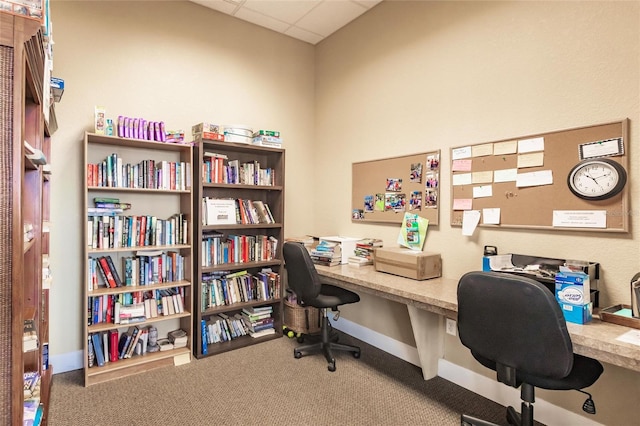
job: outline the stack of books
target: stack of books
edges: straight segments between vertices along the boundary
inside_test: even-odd
[[[258,130],[253,133],[253,144],[263,146],[278,148],[282,148],[282,139],[279,131],[267,130]]]
[[[23,377],[24,381],[24,394],[23,417],[23,425],[39,425],[41,421],[43,413],[43,406],[40,400],[40,386],[41,378],[39,372],[25,372]]]
[[[341,264],[341,247],[339,243],[322,240],[315,248],[313,248],[310,253],[311,257],[314,264],[326,266],[335,266]]]
[[[374,253],[376,248],[383,246],[383,242],[381,239],[371,238],[366,238],[357,242],[354,250],[354,254],[348,258],[348,264],[353,266],[357,266],[372,265],[374,261]]]
[[[272,316],[273,306],[265,306],[263,307],[256,307],[244,308],[242,311],[242,317],[245,324],[251,337],[256,338],[271,334],[275,334],[274,319]]]

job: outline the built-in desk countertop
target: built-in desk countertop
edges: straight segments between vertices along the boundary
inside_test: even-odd
[[[345,265],[330,267],[316,265],[316,269],[325,282],[349,289],[353,291],[367,293],[407,305],[425,378],[429,378],[437,375],[437,359],[442,356],[444,334],[441,317],[457,319],[457,280],[442,278],[419,281],[376,271],[373,266],[356,267]],[[591,322],[585,325],[566,323],[573,342],[574,352],[614,365],[640,372],[640,346],[616,340],[617,337],[632,329],[628,327],[601,321],[595,317]],[[427,316],[416,311],[429,313]],[[432,314],[437,314],[438,320]]]

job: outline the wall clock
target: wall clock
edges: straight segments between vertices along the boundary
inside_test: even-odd
[[[616,195],[622,191],[627,181],[627,175],[626,171],[622,165],[608,158],[601,158],[597,159],[590,159],[582,161],[574,166],[569,173],[567,182],[570,189],[573,194],[582,199],[595,201],[608,199]]]

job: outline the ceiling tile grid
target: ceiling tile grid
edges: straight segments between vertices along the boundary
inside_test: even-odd
[[[383,0],[190,0],[193,2],[217,11],[315,45],[319,42],[372,8]]]

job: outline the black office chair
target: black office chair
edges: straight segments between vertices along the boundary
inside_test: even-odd
[[[577,390],[589,396],[583,407],[586,412],[596,414],[591,395],[580,390],[592,385],[602,373],[603,367],[597,360],[574,354],[571,340],[562,311],[553,294],[542,284],[530,278],[495,272],[469,272],[460,279],[457,290],[458,304],[458,329],[461,342],[469,349],[476,360],[486,367],[496,371],[498,381],[515,388],[521,387],[521,414],[512,407],[507,408],[507,420],[509,424],[530,426],[534,424],[533,415],[534,387],[553,390]],[[461,425],[486,425],[493,424],[464,414],[461,418]]]
[[[311,353],[322,351],[328,363],[328,370],[334,372],[336,368],[332,350],[350,351],[356,359],[360,357],[360,347],[342,344],[331,341],[329,321],[327,315],[328,308],[335,312],[334,321],[339,317],[338,306],[351,303],[357,303],[360,299],[358,294],[342,288],[322,283],[309,254],[307,250],[302,244],[293,242],[285,242],[283,246],[283,252],[287,274],[288,285],[297,295],[299,303],[321,309],[322,313],[321,334],[321,340],[316,343],[303,345],[294,349],[294,357],[298,358]]]

